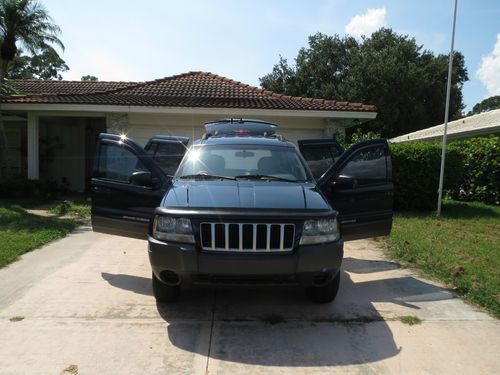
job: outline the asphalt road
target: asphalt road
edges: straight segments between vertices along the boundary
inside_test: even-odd
[[[436,283],[423,279],[387,260],[375,241],[358,241],[347,244],[340,291],[336,301],[328,305],[310,304],[301,291],[294,289],[197,289],[184,291],[180,302],[169,305],[157,305],[152,296],[146,242],[93,233],[84,228],[66,238],[29,254],[10,266],[0,270],[0,374],[203,374],[314,373],[413,374],[500,373],[500,326],[497,320],[455,298],[450,291]],[[423,323],[411,326],[399,321],[401,316],[418,316]],[[269,324],[271,320],[284,320],[277,324]]]

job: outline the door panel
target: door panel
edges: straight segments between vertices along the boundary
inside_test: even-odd
[[[299,150],[306,161],[314,177],[317,178],[321,177],[334,163],[342,153],[343,151],[342,147],[335,140],[327,139],[307,139],[305,140],[298,140]]]
[[[358,143],[342,154],[335,164],[319,179],[318,185],[334,209],[339,212],[339,222],[343,240],[352,240],[385,235],[389,234],[392,226],[392,214],[393,192],[391,158],[386,140],[376,140]]]
[[[100,134],[98,140],[97,149],[98,155],[94,169],[91,183],[92,191],[92,225],[94,231],[135,238],[146,239],[150,219],[155,208],[159,205],[170,180],[162,170],[141,147],[131,140],[112,134]],[[139,186],[130,184],[130,176],[136,171],[145,171],[150,172],[152,177],[150,186]]]

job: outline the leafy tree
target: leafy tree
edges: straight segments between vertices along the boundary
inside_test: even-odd
[[[86,75],[81,77],[81,81],[98,81],[98,78],[95,76],[90,75]]]
[[[43,51],[48,49],[52,49],[52,45],[59,46],[62,50],[64,47],[61,41],[58,37],[60,33],[60,29],[53,21],[44,7],[37,0],[0,0],[0,92],[3,92],[3,88],[9,67],[14,60],[18,51],[18,43],[29,53],[34,56]],[[0,166],[4,164],[6,152],[6,136],[2,116],[0,116]]]
[[[483,100],[475,105],[474,106],[472,110],[468,112],[468,116],[481,113],[500,108],[500,95],[498,96],[493,96]]]
[[[437,56],[418,45],[414,39],[404,35],[399,35],[390,29],[383,28],[360,41],[350,36],[330,36],[319,33],[309,37],[309,46],[300,49],[292,67],[282,57],[269,74],[259,79],[264,88],[286,94],[374,104],[378,109],[377,119],[361,126],[364,131],[373,131],[385,137],[391,137],[435,125],[443,122],[446,89],[448,57],[444,55]],[[454,64],[450,105],[450,119],[459,118],[464,107],[461,90],[464,82],[468,80],[463,55],[457,51],[454,55]]]
[[[54,48],[48,47],[39,53],[39,54],[33,56],[18,54],[12,63],[12,67],[8,73],[9,78],[14,79],[38,79],[47,80],[54,79],[61,80],[62,78],[61,73],[70,69]]]

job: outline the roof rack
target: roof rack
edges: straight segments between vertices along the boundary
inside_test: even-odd
[[[208,122],[204,123],[205,133],[201,139],[206,139],[213,136],[272,136],[276,134],[277,124],[258,120],[238,118],[240,119],[231,118],[222,120]]]

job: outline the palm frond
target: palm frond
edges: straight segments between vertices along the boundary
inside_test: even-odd
[[[0,48],[6,43],[5,50],[10,52],[10,56],[0,56],[0,58],[11,60],[11,51],[16,50],[18,42],[26,51],[32,54],[38,53],[49,45],[54,45],[64,51],[64,45],[60,39],[61,29],[55,23],[44,6],[36,0],[0,0]]]

